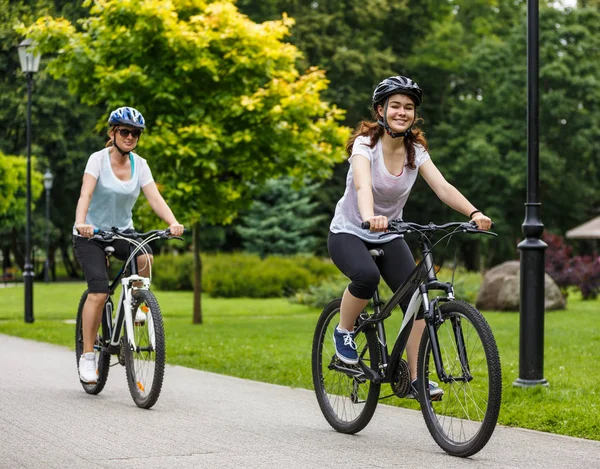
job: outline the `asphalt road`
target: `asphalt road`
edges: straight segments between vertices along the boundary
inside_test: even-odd
[[[514,428],[498,427],[487,446],[479,453],[468,459],[455,458],[444,453],[429,435],[420,412],[380,405],[369,425],[357,435],[338,434],[330,427],[321,414],[313,392],[229,377],[176,366],[168,366],[160,399],[152,410],[143,410],[136,407],[129,394],[123,369],[118,365],[111,369],[107,386],[99,396],[89,396],[83,391],[77,379],[74,352],[66,348],[0,335],[0,468],[144,468],[279,468],[292,469],[365,467],[372,468],[576,468],[587,469],[600,468],[600,442],[572,438]]]

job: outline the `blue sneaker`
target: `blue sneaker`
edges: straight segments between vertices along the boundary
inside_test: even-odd
[[[431,400],[437,400],[441,399],[441,398],[444,393],[443,389],[439,388],[437,383],[430,380],[429,383],[429,392]],[[411,382],[410,391],[405,398],[418,399],[417,378]]]
[[[356,349],[356,345],[354,341],[354,332],[344,331],[340,331],[336,325],[333,335],[336,355],[340,360],[346,364],[353,365],[358,363],[358,355]]]

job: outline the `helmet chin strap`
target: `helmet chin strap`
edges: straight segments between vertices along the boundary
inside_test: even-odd
[[[384,113],[383,120],[379,120],[377,121],[379,125],[383,126],[387,134],[392,138],[406,137],[412,133],[412,123],[408,129],[402,132],[393,132],[387,122],[387,110],[388,108],[389,96],[386,100],[384,107]]]
[[[119,147],[116,142],[116,139],[114,139],[113,142],[113,146],[124,156],[129,154],[129,151],[124,151],[120,148]]]

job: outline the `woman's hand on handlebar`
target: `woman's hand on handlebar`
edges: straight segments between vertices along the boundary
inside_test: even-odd
[[[478,229],[486,231],[490,230],[493,225],[492,220],[481,212],[478,212],[473,215],[473,217],[470,221],[476,224]]]
[[[171,236],[180,236],[183,234],[184,230],[184,226],[180,224],[177,221],[169,226],[169,232]]]
[[[386,232],[388,228],[388,218],[385,216],[373,216],[363,221],[369,223],[369,230],[372,232]]]
[[[80,224],[75,224],[75,228],[79,233],[82,237],[91,238],[94,234],[94,227],[95,226],[86,224],[78,223]]]

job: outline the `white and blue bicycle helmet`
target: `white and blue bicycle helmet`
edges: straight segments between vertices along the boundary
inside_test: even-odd
[[[108,121],[109,126],[127,125],[141,129],[145,129],[145,120],[143,116],[139,111],[134,108],[130,107],[121,107],[111,112]]]

